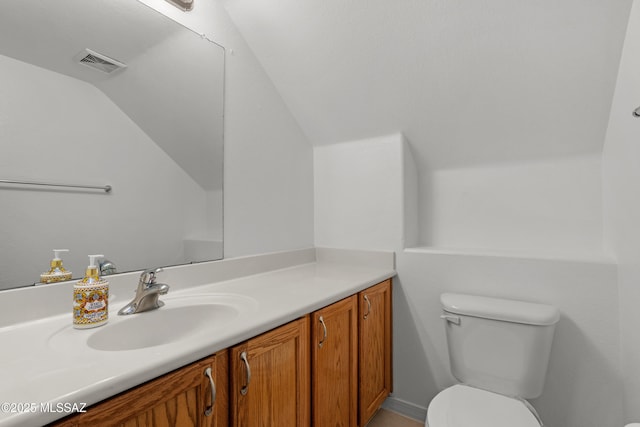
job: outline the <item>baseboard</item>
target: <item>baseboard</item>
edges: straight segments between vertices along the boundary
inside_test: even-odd
[[[402,415],[422,422],[426,419],[427,409],[418,405],[397,398],[390,395],[384,402],[382,406],[385,409],[398,413]]]

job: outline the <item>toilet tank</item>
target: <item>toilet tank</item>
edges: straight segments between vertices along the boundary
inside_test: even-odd
[[[469,295],[446,293],[441,295],[441,302],[443,307],[450,361],[452,374],[462,383],[509,396],[516,396],[528,399],[538,397],[543,389],[554,332],[555,325],[559,319],[559,309],[550,305]]]

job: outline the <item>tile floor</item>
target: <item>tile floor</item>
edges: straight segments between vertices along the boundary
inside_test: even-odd
[[[394,412],[383,409],[381,409],[367,425],[367,427],[424,427],[424,422],[420,422],[416,420],[400,415]]]

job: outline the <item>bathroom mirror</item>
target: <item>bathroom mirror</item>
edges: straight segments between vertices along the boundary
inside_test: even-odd
[[[90,254],[102,254],[122,272],[222,258],[222,206],[224,49],[136,0],[22,0],[0,2],[0,180],[7,180],[87,186],[112,186],[112,191],[88,188],[0,183],[0,290],[39,283],[40,274],[48,270],[54,249],[70,249],[63,257],[65,266],[77,278],[83,275]]]

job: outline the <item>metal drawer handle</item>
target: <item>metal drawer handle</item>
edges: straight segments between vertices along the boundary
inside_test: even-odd
[[[319,317],[319,322],[321,323],[323,327],[324,333],[323,339],[319,342],[319,347],[322,348],[327,338],[327,329],[326,325],[322,316]]]
[[[249,363],[247,359],[247,355],[246,351],[243,351],[240,355],[241,360],[244,362],[246,370],[246,385],[243,386],[240,391],[241,395],[246,395],[248,392],[248,388],[251,381],[251,371]]]
[[[204,375],[208,377],[211,389],[211,397],[210,404],[205,410],[205,415],[207,416],[211,416],[213,412],[214,404],[215,406],[216,394],[216,389],[214,381],[212,377],[212,372],[210,367],[209,367],[205,370]]]
[[[363,298],[366,303],[367,301],[368,309],[367,307],[367,312],[363,315],[363,319],[367,319],[371,311],[371,303],[367,295],[363,295],[365,296]]]

